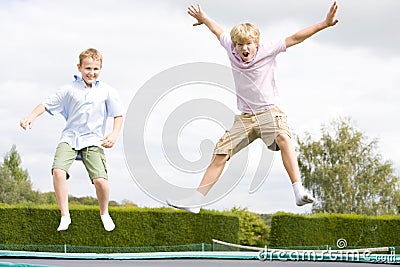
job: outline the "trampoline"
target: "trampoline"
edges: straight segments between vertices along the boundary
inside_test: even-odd
[[[289,264],[293,266],[346,266],[351,263],[358,267],[383,265],[388,264],[400,264],[400,255],[392,253],[374,253],[374,250],[368,250],[359,251],[355,250],[343,252],[329,251],[283,250],[273,250],[267,249],[259,251],[205,251],[183,252],[161,252],[139,253],[112,253],[108,254],[86,253],[58,253],[15,251],[0,251],[0,266],[27,267],[51,266],[55,267],[72,266],[94,266],[98,267],[109,266],[163,266],[167,267],[178,266],[225,266],[285,266]]]

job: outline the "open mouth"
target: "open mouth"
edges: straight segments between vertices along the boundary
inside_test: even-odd
[[[246,57],[250,56],[249,55],[249,52],[243,52],[243,56]]]

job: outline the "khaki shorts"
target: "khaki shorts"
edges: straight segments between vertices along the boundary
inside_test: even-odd
[[[65,171],[67,175],[66,179],[68,179],[70,176],[68,172],[70,167],[77,157],[79,155],[88,173],[91,180],[97,178],[101,178],[108,179],[105,156],[104,152],[102,148],[96,146],[92,146],[78,150],[73,149],[68,143],[62,142],[57,147],[53,162],[52,169],[60,169]]]
[[[220,154],[233,156],[235,154],[258,138],[261,138],[270,150],[275,151],[279,150],[276,140],[277,136],[281,134],[286,134],[291,138],[291,132],[289,129],[285,113],[275,106],[270,109],[252,114],[246,114],[236,115],[234,121],[232,128],[223,135],[216,145],[214,150],[214,154]]]

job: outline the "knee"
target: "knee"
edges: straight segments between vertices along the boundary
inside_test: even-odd
[[[92,180],[93,183],[95,187],[104,188],[106,188],[108,185],[108,180],[107,180],[103,178],[96,178]]]
[[[229,159],[229,155],[217,155],[219,154],[215,155],[211,164],[217,167],[224,166],[228,159]]]
[[[290,137],[286,134],[279,134],[276,138],[276,142],[279,147],[281,148],[286,146],[290,144],[291,142],[291,141]]]
[[[55,169],[52,170],[52,174],[54,178],[58,179],[63,178],[61,179],[65,179],[67,178],[67,174],[65,170],[64,172],[64,170],[55,168]]]

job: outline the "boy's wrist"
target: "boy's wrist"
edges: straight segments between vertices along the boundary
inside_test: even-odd
[[[319,26],[321,30],[326,28],[330,27],[329,23],[328,22],[324,20],[325,21],[320,22],[319,25]]]

